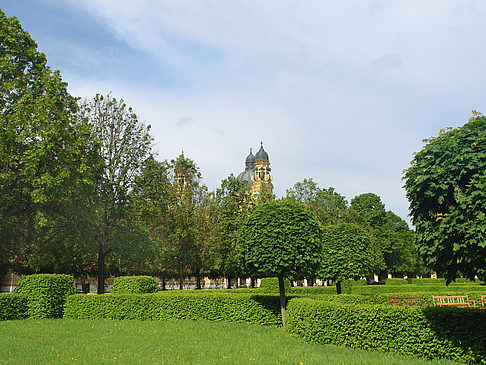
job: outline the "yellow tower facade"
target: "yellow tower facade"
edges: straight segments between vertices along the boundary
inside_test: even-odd
[[[239,174],[237,178],[242,181],[246,182],[252,193],[256,195],[260,193],[262,186],[265,186],[272,194],[274,187],[272,183],[273,178],[270,174],[271,168],[268,154],[263,147],[263,142],[258,152],[254,156],[250,148],[250,155],[246,157],[245,166],[245,171]]]

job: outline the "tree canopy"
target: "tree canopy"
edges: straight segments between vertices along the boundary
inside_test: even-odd
[[[358,279],[362,276],[372,273],[374,255],[369,236],[363,229],[355,225],[347,223],[325,227],[322,236],[322,257],[321,266],[319,272],[319,277],[325,280],[332,280],[336,282],[337,293],[341,294],[341,282],[347,279]]]
[[[323,225],[337,224],[344,220],[348,209],[348,203],[345,197],[336,192],[333,187],[326,188],[320,188],[316,182],[315,183],[311,177],[295,184],[292,188],[288,189],[286,198],[290,201],[299,202],[305,205]]]
[[[473,279],[476,275],[482,279],[486,279],[486,118],[477,112],[464,126],[454,129],[442,130],[438,136],[424,140],[425,146],[414,157],[404,176],[407,195],[409,201],[412,221],[416,228],[419,249],[427,265],[434,269],[440,275],[444,275],[449,282],[460,275]]]

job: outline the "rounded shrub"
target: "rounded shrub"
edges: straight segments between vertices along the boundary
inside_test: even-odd
[[[155,278],[150,276],[123,276],[115,278],[111,293],[114,294],[141,294],[154,293],[158,291],[159,289]]]
[[[34,318],[62,318],[64,302],[69,295],[75,294],[75,287],[73,277],[65,274],[35,274],[20,277],[14,293],[22,294],[28,297],[29,303],[28,316]]]

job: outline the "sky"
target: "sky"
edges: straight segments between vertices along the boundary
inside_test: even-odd
[[[241,0],[237,1],[213,0],[0,0],[0,7],[9,17],[16,16],[47,57],[49,66],[60,71],[72,95],[83,98],[110,92],[134,108],[141,121],[151,125],[159,160],[174,159],[182,152],[199,166],[205,184],[213,191],[230,174],[239,175],[251,147],[256,152],[262,142],[270,157],[275,195],[281,197],[297,182],[310,177],[323,188],[333,187],[349,201],[358,194],[371,192],[380,196],[387,209],[409,222],[407,201],[401,178],[413,157],[423,146],[422,139],[437,135],[442,128],[462,126],[472,115],[471,110],[486,111],[486,48],[483,44],[486,33],[486,2],[445,0],[414,1]]]

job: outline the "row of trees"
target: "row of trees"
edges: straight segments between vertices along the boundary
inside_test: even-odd
[[[253,210],[262,203],[275,199],[265,188],[257,198],[249,195],[245,185],[232,176],[225,179],[217,190],[210,193],[201,181],[201,175],[195,163],[182,155],[171,161],[158,161],[151,149],[153,140],[150,130],[124,102],[108,95],[80,101],[70,95],[59,73],[48,68],[45,55],[37,51],[37,45],[21,27],[16,18],[8,18],[0,11],[1,92],[0,109],[0,241],[0,260],[3,272],[9,267],[18,273],[51,272],[71,273],[79,277],[98,276],[98,292],[103,293],[105,276],[110,275],[147,273],[164,279],[178,277],[181,288],[184,277],[194,274],[199,288],[202,275],[227,277],[229,287],[232,279],[241,275],[235,253],[238,231]],[[348,221],[363,226],[374,239],[376,269],[401,273],[418,271],[410,231],[405,223],[391,212],[386,212],[379,198],[372,194],[356,197],[349,206],[344,198],[332,189],[321,189],[310,179],[295,185],[284,199],[304,204],[323,226]],[[402,256],[408,248],[410,258],[400,264],[396,256]]]

